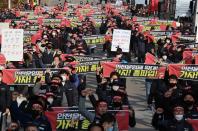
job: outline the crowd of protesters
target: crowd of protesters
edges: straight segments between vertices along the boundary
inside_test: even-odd
[[[135,113],[132,106],[129,102],[126,88],[131,88],[126,86],[126,78],[121,78],[117,72],[112,72],[109,78],[103,77],[103,70],[100,68],[97,69],[96,74],[97,87],[96,91],[88,87],[86,83],[86,74],[77,74],[75,67],[68,64],[73,61],[73,57],[67,57],[65,61],[59,56],[62,54],[70,54],[83,56],[92,54],[83,36],[97,34],[96,28],[91,18],[87,17],[81,22],[83,26],[78,26],[73,28],[65,25],[58,25],[53,27],[46,25],[39,25],[39,29],[42,30],[41,38],[36,40],[35,43],[27,42],[24,43],[24,60],[20,62],[8,62],[4,68],[6,69],[43,68],[48,68],[45,74],[45,78],[43,81],[42,76],[38,76],[35,85],[32,87],[17,86],[19,85],[10,86],[2,81],[4,74],[0,70],[0,98],[1,124],[1,130],[11,130],[18,131],[22,129],[29,131],[33,130],[38,131],[51,131],[52,128],[48,119],[44,114],[45,111],[53,111],[53,107],[78,107],[80,113],[92,123],[87,130],[92,131],[118,131],[118,124],[113,114],[108,112],[108,110],[123,110],[125,105],[129,111],[129,126],[133,128],[136,124]],[[100,34],[105,35],[105,42],[102,49],[106,53],[107,57],[111,57],[113,62],[130,63],[133,57],[136,58],[138,63],[145,63],[146,52],[157,57],[156,64],[161,65],[166,65],[170,63],[179,63],[183,61],[182,53],[188,47],[182,44],[179,44],[168,37],[164,39],[160,39],[156,42],[147,35],[139,31],[139,24],[131,23],[131,18],[125,16],[112,9],[102,8],[106,10],[106,19],[102,19],[101,25],[99,29]],[[192,127],[185,119],[197,119],[197,91],[196,87],[198,84],[196,81],[190,81],[180,80],[174,75],[169,76],[168,72],[164,79],[160,79],[154,80],[150,79],[146,79],[146,83],[148,107],[151,107],[154,101],[155,111],[152,121],[152,126],[156,129],[162,131],[193,131]],[[113,29],[123,29],[132,30],[130,46],[130,53],[123,53],[119,46],[116,52],[111,52]],[[9,19],[24,19],[15,15],[15,9],[1,11],[0,20],[3,22]],[[19,28],[28,29],[28,27],[35,24],[30,22],[19,25],[12,20],[9,28]],[[88,111],[85,105],[85,98],[88,97],[95,111],[94,113]],[[190,34],[189,28],[182,30],[179,28],[169,28],[167,25],[167,30],[185,32],[185,34]],[[51,68],[62,69],[56,74],[52,74]],[[53,18],[55,14],[51,15],[46,12],[43,14],[48,15],[48,18]],[[30,5],[26,4],[23,8],[30,9]],[[141,9],[139,13],[145,14],[145,9]],[[72,126],[68,130],[75,130]]]

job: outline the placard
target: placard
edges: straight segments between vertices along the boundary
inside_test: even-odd
[[[5,29],[9,29],[9,23],[0,23],[0,36],[1,34],[1,30]]]
[[[5,55],[6,61],[22,61],[23,59],[23,36],[24,38],[23,33],[25,32],[21,29],[3,29],[2,32],[2,40],[1,53]]]
[[[112,42],[111,51],[116,51],[118,47],[122,49],[123,52],[129,52],[130,46],[131,32],[130,30],[126,30],[114,29],[113,34],[113,38]]]

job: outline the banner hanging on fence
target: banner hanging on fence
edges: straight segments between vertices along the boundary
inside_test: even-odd
[[[190,65],[174,64],[170,64],[169,66],[168,64],[169,71],[169,75],[175,74],[173,75],[175,75],[180,79],[196,80],[198,80],[198,65]]]
[[[50,122],[52,127],[52,130],[54,131],[58,130],[59,131],[64,131],[71,127],[72,125],[76,130],[81,131],[87,131],[89,125],[91,124],[89,120],[88,120],[83,116],[79,113],[78,109],[61,108],[65,110],[61,110],[59,108],[57,111],[55,108],[53,112],[45,112],[45,114]],[[119,131],[124,131],[128,130],[129,114],[128,110],[122,110],[118,111],[108,111],[111,112],[115,115],[119,129]],[[89,111],[91,111],[90,109]]]
[[[154,79],[163,79],[165,75],[165,73],[166,67],[163,67],[158,65],[154,65],[138,64],[121,64],[113,62],[104,62],[103,64],[102,62],[103,72],[104,77],[109,77],[111,72],[115,71],[119,73],[121,77],[142,77]]]

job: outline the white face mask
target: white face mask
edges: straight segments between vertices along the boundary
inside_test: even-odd
[[[168,43],[170,43],[170,40],[165,41]]]
[[[175,119],[179,121],[181,121],[183,119],[183,115],[175,115]]]
[[[51,105],[53,102],[53,98],[49,97],[51,98],[47,98],[47,100]]]
[[[119,86],[114,86],[112,87],[114,91],[117,91],[119,88]]]
[[[23,101],[27,101],[28,100],[24,97],[17,97],[17,103],[19,107],[20,105]]]
[[[61,78],[62,76],[62,81],[65,82],[66,80],[66,76],[62,75]]]
[[[167,58],[167,56],[165,55],[161,57],[164,59],[162,60],[166,60]]]

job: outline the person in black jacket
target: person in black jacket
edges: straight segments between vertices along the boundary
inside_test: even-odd
[[[63,90],[65,93],[67,100],[68,106],[70,107],[74,106],[78,106],[78,90],[74,83],[73,84],[71,80],[72,78],[73,80],[72,75],[68,70],[61,70],[59,73],[62,78],[62,86]]]
[[[3,112],[6,108],[7,107],[10,105],[11,97],[11,93],[10,88],[7,84],[3,82],[3,73],[4,72],[0,71],[0,112]]]
[[[42,60],[44,64],[52,64],[53,60],[53,55],[54,53],[52,49],[52,44],[51,43],[47,43],[46,46],[46,48],[42,54]]]
[[[138,45],[138,63],[144,63],[146,51],[146,47],[144,39],[144,37],[141,33],[139,36],[137,47]]]
[[[46,108],[44,103],[39,100],[39,97],[35,96],[34,96],[27,102],[27,106],[26,104],[23,109],[18,107],[18,105],[16,99],[18,97],[13,97],[12,100],[11,104],[10,109],[12,116],[12,117],[16,119],[16,121],[19,121],[22,127],[26,128],[29,124],[29,123],[33,123],[38,127],[39,131],[52,131],[52,129],[50,123],[48,119],[44,114],[44,112]]]
[[[174,119],[169,120],[167,123],[167,125],[165,129],[167,129],[164,131],[193,131],[193,130],[192,126],[185,121],[184,116],[184,108],[180,105],[176,105],[175,107],[174,105],[173,111]]]

